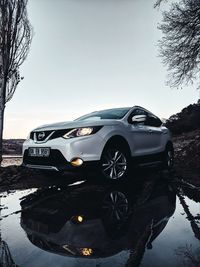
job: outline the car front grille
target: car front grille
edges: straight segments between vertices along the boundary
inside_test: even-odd
[[[30,136],[30,140],[31,139],[37,142],[46,142],[44,141],[50,140],[61,137],[66,133],[72,129],[60,129],[62,130],[58,130],[42,131],[35,131],[31,132]]]
[[[46,140],[49,136],[53,134],[54,131],[40,131],[38,132],[31,132],[30,136],[30,140],[31,139],[38,142],[42,142]]]

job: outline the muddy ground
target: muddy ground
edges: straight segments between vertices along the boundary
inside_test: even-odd
[[[27,169],[21,166],[13,165],[9,166],[0,168],[0,192],[9,190],[35,188],[48,186],[55,185],[62,185],[66,183],[71,183],[78,180],[81,180],[80,176],[76,176],[71,174],[66,174],[65,176],[52,173],[44,173],[40,171],[37,170]]]
[[[180,135],[176,136],[173,137],[173,141],[175,153],[175,169],[174,167],[177,177],[181,177],[185,180],[190,181],[199,185],[200,185],[200,130],[196,130],[188,133],[184,133]]]

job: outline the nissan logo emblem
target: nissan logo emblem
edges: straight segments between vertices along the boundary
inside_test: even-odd
[[[41,140],[45,137],[45,132],[40,132],[38,135],[38,139]]]

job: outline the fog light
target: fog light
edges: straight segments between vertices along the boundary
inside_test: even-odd
[[[76,224],[80,224],[84,222],[84,218],[85,219],[83,215],[79,215],[71,217],[70,221],[71,219],[71,223],[72,222]]]
[[[79,252],[81,252],[83,256],[88,256],[92,255],[93,251],[91,248],[83,248],[79,250],[81,251]]]
[[[83,160],[79,158],[74,158],[76,159],[71,160],[71,164],[76,167],[81,166],[83,164]]]
[[[78,216],[77,219],[78,222],[81,223],[83,222],[83,217],[82,216]]]

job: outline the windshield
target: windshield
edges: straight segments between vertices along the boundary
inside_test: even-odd
[[[96,120],[113,119],[122,119],[127,113],[130,109],[130,107],[128,108],[118,108],[105,110],[92,112],[93,113],[88,114],[76,119],[75,121],[90,120]]]

